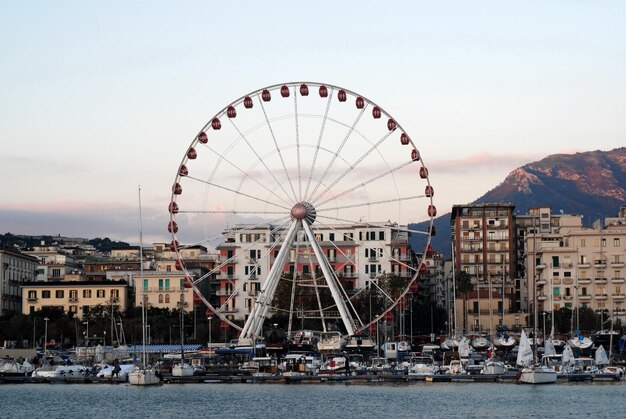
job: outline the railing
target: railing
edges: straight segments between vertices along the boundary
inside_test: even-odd
[[[368,259],[369,262],[373,262],[378,261],[378,256],[369,256]]]
[[[78,297],[69,297],[68,300],[70,302],[76,302],[78,301]]]
[[[619,294],[614,294],[612,295],[613,299],[620,299],[620,300],[625,298],[625,295],[622,293],[617,293]]]
[[[595,278],[594,281],[597,284],[606,284],[607,282],[607,278]]]
[[[251,297],[255,297],[259,295],[260,291],[258,290],[248,290],[247,293],[247,295]]]
[[[606,262],[602,261],[595,261],[594,263],[594,267],[597,268],[606,268],[607,265]]]
[[[613,277],[612,279],[611,277],[611,282],[616,283],[624,283],[625,281],[626,280],[622,277]]]
[[[591,279],[589,278],[579,278],[578,281],[579,284],[589,284],[591,283]]]
[[[222,280],[226,280],[228,279],[233,280],[237,279],[237,275],[233,274],[229,274],[221,273],[217,276],[217,279]]]
[[[28,300],[28,302],[37,302],[38,300],[38,298],[36,297],[29,297]]]
[[[573,279],[570,277],[565,277],[567,278],[563,278],[563,284],[571,284],[573,283]]]
[[[175,287],[166,288],[164,287],[150,287],[145,289],[145,292],[159,292],[163,293],[176,292],[184,292],[185,288]]]
[[[537,297],[537,298],[539,301],[543,301],[547,299],[546,295],[542,294],[539,294]]]
[[[220,289],[216,291],[215,295],[220,296],[230,296],[233,292],[232,290],[228,290]],[[234,296],[235,295],[237,295],[238,291],[234,291]]]
[[[356,272],[337,272],[338,275],[342,275],[344,279],[345,278],[350,278],[348,279],[358,278],[358,273]]]
[[[613,262],[611,262],[611,267],[624,267],[625,265],[625,263],[620,261],[619,262],[615,261]]]
[[[607,299],[608,297],[608,295],[606,294],[595,294],[595,298],[598,299]]]
[[[581,262],[583,263],[578,263],[578,268],[589,268],[591,266],[589,262]]]
[[[580,301],[584,300],[589,300],[591,299],[591,295],[581,295],[578,297]]]
[[[537,285],[540,286],[542,286],[546,284],[546,280],[544,279],[540,279],[537,281]]]

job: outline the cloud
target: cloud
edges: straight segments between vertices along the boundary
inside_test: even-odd
[[[541,153],[531,154],[517,154],[513,153],[493,154],[487,152],[483,152],[462,157],[457,159],[441,160],[436,160],[428,163],[428,168],[431,173],[444,174],[455,174],[473,172],[480,170],[507,169],[511,170],[545,157]]]

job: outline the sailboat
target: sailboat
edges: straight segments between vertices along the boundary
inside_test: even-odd
[[[143,247],[142,226],[141,203],[141,188],[139,188],[139,207],[140,229],[140,275],[142,287],[142,301],[141,305],[142,311],[142,346],[141,364],[136,366],[128,375],[128,380],[129,384],[142,386],[159,384],[160,380],[155,369],[147,364],[146,343],[147,328],[146,321],[146,297],[143,276]]]
[[[184,301],[184,295],[185,294],[181,293],[180,310],[179,309],[180,315],[180,361],[172,367],[172,377],[182,377],[193,376],[194,372],[194,369],[189,363],[185,362],[184,351],[184,317],[183,313]]]
[[[545,365],[537,365],[535,362],[535,356],[528,338],[523,330],[522,330],[518,352],[517,365],[524,367],[518,373],[518,382],[532,384],[556,383],[557,378],[557,374],[555,370]]]

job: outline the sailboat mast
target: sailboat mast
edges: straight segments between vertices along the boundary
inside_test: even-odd
[[[145,306],[146,300],[144,279],[143,264],[143,238],[141,198],[141,186],[138,187],[139,207],[140,235],[140,277],[142,289],[142,300],[141,304],[142,308],[142,362],[144,369],[146,366],[146,321]]]
[[[536,214],[533,214],[533,249],[532,256],[533,254],[532,270],[533,292],[533,311],[534,309],[533,318],[533,342],[534,344],[532,348],[533,352],[533,360],[536,364],[537,358],[537,330],[538,314],[536,292],[536,230],[536,225],[535,221]]]
[[[456,298],[456,294],[455,271],[455,244],[453,239],[452,241],[452,271],[453,303],[452,301],[453,313],[453,334],[456,338],[457,334],[457,317]]]

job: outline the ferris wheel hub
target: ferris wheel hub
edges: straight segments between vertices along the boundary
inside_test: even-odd
[[[291,217],[296,220],[301,220],[305,219],[310,225],[314,222],[316,218],[316,211],[312,204],[305,202],[301,202],[294,205],[291,210]]]

